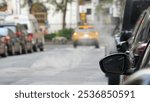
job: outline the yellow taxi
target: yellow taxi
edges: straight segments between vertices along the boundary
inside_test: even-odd
[[[85,25],[87,26],[85,26],[84,24],[83,26],[79,26],[75,31],[72,36],[73,44],[73,45],[75,48],[79,45],[93,45],[97,48],[99,48],[99,33],[95,30],[94,26]]]

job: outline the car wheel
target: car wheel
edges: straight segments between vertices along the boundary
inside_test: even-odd
[[[22,46],[20,44],[18,48],[18,53],[19,55],[22,54]]]
[[[77,48],[77,44],[75,42],[73,45],[74,48]]]
[[[10,55],[15,55],[15,47],[12,45],[10,53]]]
[[[8,47],[6,46],[4,46],[4,53],[0,56],[5,57],[9,56],[8,55]]]
[[[30,42],[30,49],[28,51],[29,53],[33,53],[33,46]]]
[[[37,44],[33,46],[33,51],[36,52],[38,51],[38,47]]]
[[[45,45],[41,44],[40,49],[40,51],[44,51],[44,46]]]
[[[21,48],[24,48],[22,51],[23,54],[27,54],[28,50],[27,52],[27,46],[25,44],[24,47]]]
[[[95,48],[99,48],[99,44],[97,42],[95,45]]]
[[[41,46],[40,51],[44,51],[44,47],[42,47]]]

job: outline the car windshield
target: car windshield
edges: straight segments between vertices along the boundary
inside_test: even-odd
[[[95,29],[93,28],[90,28],[86,29],[76,29],[77,34],[78,33],[89,32],[95,32]]]
[[[0,28],[0,36],[6,36],[8,33],[8,29],[4,28]]]
[[[4,27],[9,29],[13,31],[15,34],[16,32],[16,27],[11,25],[5,25]]]

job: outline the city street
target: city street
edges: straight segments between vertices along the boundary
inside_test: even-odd
[[[23,84],[27,85],[48,84],[101,84],[107,84],[107,80],[104,75],[100,70],[98,62],[104,55],[104,46],[101,46],[98,50],[93,47],[79,47],[76,49],[73,48],[72,45],[46,45],[46,49],[44,52],[40,52],[32,54],[23,55],[17,56],[11,56],[7,58],[4,58],[0,59],[0,84],[6,84],[10,85],[11,84],[15,85],[17,84],[21,85]]]
[[[27,1],[22,1],[24,2],[14,0],[12,1],[7,0],[4,2],[3,0],[0,10],[4,12],[1,15],[1,19],[6,23],[14,22],[10,25],[2,25],[7,28],[3,29],[1,26],[2,31],[6,31],[12,29],[11,30],[16,37],[7,39],[9,37],[4,36],[5,40],[2,39],[3,43],[8,46],[9,41],[11,46],[15,43],[17,46],[17,52],[20,51],[20,46],[25,45],[29,42],[34,46],[29,48],[36,50],[37,45],[43,51],[43,44],[46,49],[42,52],[38,51],[30,54],[24,54],[12,56],[9,56],[5,58],[0,58],[0,85],[49,85],[56,84],[60,85],[69,84],[69,85],[76,84],[83,85],[87,84],[89,85],[93,84],[100,85],[105,85],[108,83],[107,78],[104,73],[100,70],[99,63],[100,60],[111,53],[113,53],[116,51],[114,41],[114,37],[110,36],[112,33],[113,25],[111,25],[111,17],[108,13],[104,12],[96,11],[97,7],[99,3],[99,0],[93,0],[84,4],[83,2],[78,3],[78,1],[66,2],[66,5],[62,5],[68,11],[56,13],[57,6],[47,1],[47,2],[40,1],[41,3],[34,1],[35,2]],[[76,48],[73,47],[73,36],[72,31],[79,27],[78,23],[82,23],[79,25],[87,26],[87,24],[94,26],[94,32],[92,31],[87,35],[88,30],[83,32],[84,36],[96,41],[96,48],[93,46],[79,46]],[[46,34],[50,36],[46,38],[51,38],[64,37],[67,39],[71,39],[68,44],[63,45],[55,44],[51,43],[52,39],[45,39],[47,41],[44,45],[44,37],[44,36],[40,34]],[[64,14],[63,19],[60,19],[60,15]],[[7,51],[3,54],[7,55]],[[14,50],[8,49],[12,52]],[[37,6],[39,10],[37,12]],[[1,48],[7,48],[6,46]],[[91,29],[89,25],[89,30]],[[32,49],[29,50],[32,51]],[[16,41],[12,42],[11,41]]]

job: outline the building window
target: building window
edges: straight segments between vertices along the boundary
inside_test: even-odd
[[[87,15],[91,15],[92,11],[91,8],[88,8],[86,12]]]

